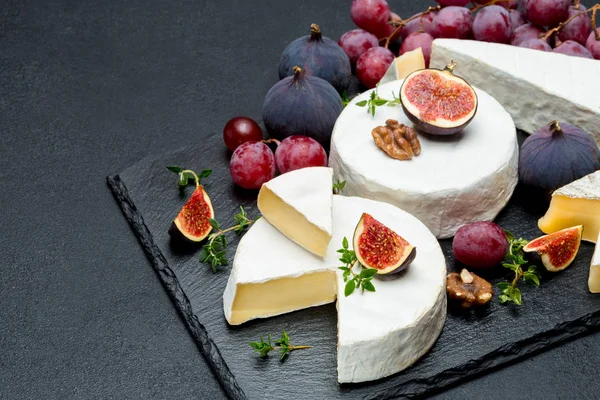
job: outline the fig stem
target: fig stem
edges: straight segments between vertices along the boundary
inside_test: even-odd
[[[311,40],[321,40],[322,36],[322,33],[319,26],[318,25],[313,23],[312,25],[311,23]]]
[[[557,121],[552,121],[549,125],[551,131],[554,138],[555,137],[560,135],[563,133],[559,122]]]
[[[457,64],[456,62],[452,60],[450,64],[449,64],[443,69],[446,71],[453,73],[454,68],[458,65]]]
[[[592,12],[592,20],[594,20],[594,15],[596,12],[596,10],[600,8],[600,4],[596,4],[588,9],[575,14],[569,18],[565,21],[560,23],[554,28],[549,30],[546,34],[540,38],[544,40],[547,40],[553,35],[560,31],[562,29],[570,22],[574,19],[589,12]],[[600,40],[597,30],[593,29],[598,40]],[[593,22],[593,28],[595,28],[595,24]]]
[[[200,187],[200,179],[196,173],[192,170],[184,170],[180,173],[184,174],[187,173],[191,174],[194,178],[196,184],[196,188]]]

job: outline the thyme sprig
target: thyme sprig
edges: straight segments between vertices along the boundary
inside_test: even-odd
[[[378,270],[370,268],[365,268],[358,274],[353,271],[353,268],[357,261],[356,255],[353,250],[349,250],[348,238],[344,237],[342,243],[342,249],[337,250],[337,252],[342,254],[340,260],[345,265],[338,268],[343,271],[343,279],[346,283],[344,293],[346,297],[353,293],[357,289],[361,289],[362,293],[365,291],[375,292],[376,290],[372,282],[372,279],[376,274]]]
[[[372,91],[368,100],[363,100],[356,103],[356,106],[363,107],[367,107],[367,112],[373,116],[375,116],[376,111],[376,107],[385,106],[383,105],[392,106],[396,106],[401,105],[401,99],[392,92],[393,99],[385,99],[379,96],[376,90]]]
[[[346,182],[345,180],[341,181],[339,179],[335,182],[334,182],[332,186],[333,194],[339,194],[343,189],[345,186]]]
[[[210,224],[214,231],[208,237],[208,242],[202,248],[200,255],[200,262],[210,265],[213,272],[216,272],[219,266],[225,266],[229,263],[226,257],[225,258],[227,243],[226,233],[232,231],[239,235],[241,235],[250,225],[258,220],[260,216],[254,219],[249,219],[244,208],[240,205],[240,212],[233,217],[235,225],[225,229],[222,229],[219,223],[216,219],[210,219]]]
[[[529,242],[522,238],[516,239],[512,233],[505,231],[506,236],[509,242],[509,247],[502,266],[509,269],[515,273],[514,279],[510,282],[504,281],[497,284],[497,286],[501,291],[499,298],[501,303],[511,302],[517,305],[522,305],[522,297],[521,292],[517,285],[521,279],[528,283],[536,286],[540,286],[540,280],[541,276],[535,265],[531,265],[525,270],[522,268],[529,262],[525,259],[523,247]]]
[[[271,335],[268,335],[266,342],[261,335],[260,341],[252,342],[248,343],[256,353],[258,353],[261,358],[267,357],[271,351],[278,350],[280,354],[280,361],[284,361],[289,355],[292,351],[302,349],[307,349],[312,347],[310,346],[295,346],[290,343],[290,339],[288,334],[283,330],[281,338],[272,343]]]

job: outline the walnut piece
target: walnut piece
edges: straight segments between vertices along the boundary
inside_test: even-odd
[[[385,126],[378,126],[372,130],[372,135],[377,146],[385,152],[389,156],[395,159],[404,160],[410,160],[414,156],[420,155],[421,150],[421,146],[414,129],[399,123],[396,120],[388,119]]]
[[[493,298],[493,291],[491,283],[473,273],[470,272],[466,269],[462,269],[461,274],[454,272],[447,275],[446,286],[448,296],[453,300],[459,301],[463,308],[470,308],[474,306],[487,304]]]

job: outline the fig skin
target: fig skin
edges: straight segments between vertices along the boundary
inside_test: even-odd
[[[543,127],[527,138],[522,145],[519,158],[519,179],[523,184],[549,191],[555,190],[597,170],[600,169],[600,150],[591,136],[576,126],[562,122],[555,121]]]
[[[500,226],[492,222],[480,221],[461,226],[454,237],[452,245],[455,258],[460,262],[472,268],[491,268],[500,264],[503,260],[508,250],[508,240],[505,233]]]
[[[452,72],[456,64],[452,63],[442,70],[433,68],[428,68],[414,72],[405,79],[400,89],[400,93],[402,108],[404,113],[418,131],[438,136],[443,136],[455,134],[460,132],[466,128],[477,114],[478,106],[478,98],[476,93],[472,86],[467,81],[462,78],[454,76]],[[410,102],[403,96],[405,84],[415,75],[426,71],[432,71],[440,74],[443,76],[447,74],[451,75],[453,79],[458,80],[457,84],[463,84],[470,88],[475,98],[475,106],[471,117],[466,120],[462,123],[458,125],[446,127],[441,127],[425,121],[412,114],[405,105],[406,102]]]

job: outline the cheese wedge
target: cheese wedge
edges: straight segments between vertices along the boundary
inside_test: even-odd
[[[600,233],[599,235],[591,263],[588,283],[589,291],[592,293],[600,293]]]
[[[539,228],[545,233],[551,233],[569,227],[577,225],[582,225],[584,226],[582,239],[591,242],[596,242],[600,231],[600,171],[596,171],[553,192],[549,208],[546,213],[538,222]]]
[[[255,318],[263,318],[335,301],[337,296],[338,328],[338,382],[361,382],[383,378],[409,367],[427,352],[437,339],[444,325],[446,314],[446,299],[445,284],[446,268],[445,259],[438,242],[425,225],[411,215],[389,204],[361,198],[335,195],[333,199],[333,236],[325,260],[310,254],[285,237],[264,219],[257,221],[242,238],[237,249],[231,274],[223,295],[225,317],[230,324],[236,325]],[[377,292],[355,293],[349,296],[344,296],[344,285],[337,249],[341,248],[343,238],[352,238],[355,227],[363,212],[367,212],[402,236],[417,248],[416,258],[406,271],[395,277],[372,279]],[[355,265],[355,273],[362,268]]]
[[[432,46],[431,68],[442,68],[452,60],[456,62],[455,74],[464,78],[472,85],[484,90],[498,100],[512,116],[517,127],[529,133],[533,132],[553,120],[567,121],[594,135],[596,142],[600,144],[600,98],[596,90],[600,85],[600,63],[596,60],[493,43],[453,39],[435,39]]]
[[[418,48],[405,53],[395,59],[388,69],[386,73],[379,83],[380,84],[405,78],[412,73],[425,68],[425,60],[421,48]]]
[[[332,221],[331,217],[332,201],[332,169],[324,167],[312,167],[295,170],[281,175],[264,184],[259,192],[257,206],[264,217],[284,235],[307,250],[319,256],[324,257],[332,235]]]

